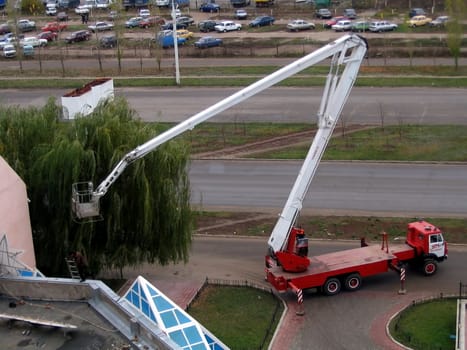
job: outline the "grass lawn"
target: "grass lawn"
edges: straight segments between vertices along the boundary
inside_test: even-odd
[[[441,299],[425,303],[415,305],[402,312],[399,318],[394,319],[390,326],[390,331],[395,339],[415,350],[452,350],[455,346],[455,341],[449,337],[456,334],[456,311],[457,305],[455,299]]]
[[[323,160],[369,160],[392,161],[467,161],[467,138],[465,138],[467,127],[460,125],[431,126],[427,125],[406,125],[402,124],[375,128],[356,132],[336,135],[330,142],[323,156]],[[249,158],[278,159],[304,159],[309,148],[309,144],[297,146],[293,146],[269,152],[252,154]]]
[[[266,349],[271,339],[283,311],[283,305],[273,294],[248,287],[216,286],[208,285],[186,311],[197,320],[225,344],[233,350],[238,349]]]

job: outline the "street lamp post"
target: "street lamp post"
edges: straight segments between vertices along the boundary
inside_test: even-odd
[[[177,31],[177,27],[175,9],[174,0],[172,0],[172,20],[173,26],[172,24],[173,34],[174,49],[175,63],[175,74],[176,84],[180,86],[180,78],[179,65],[178,48]]]

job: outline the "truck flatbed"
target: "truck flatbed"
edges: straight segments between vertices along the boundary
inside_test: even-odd
[[[306,271],[298,273],[283,271],[282,267],[275,267],[267,269],[267,279],[280,291],[288,290],[290,282],[296,287],[302,289],[312,288],[322,286],[329,277],[343,276],[354,273],[358,273],[362,277],[366,277],[388,271],[392,263],[398,260],[400,256],[408,256],[412,255],[413,250],[408,244],[399,244],[392,246],[388,253],[378,245],[373,245],[329,253],[310,258],[310,265]]]

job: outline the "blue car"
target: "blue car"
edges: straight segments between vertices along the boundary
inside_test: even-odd
[[[208,12],[212,13],[213,12],[218,12],[220,11],[220,7],[218,4],[214,3],[205,3],[201,5],[199,9],[202,12]]]
[[[271,16],[258,16],[260,17],[256,17],[253,21],[252,20],[249,24],[250,27],[257,27],[269,25],[273,25],[275,20],[275,18]]]
[[[194,43],[194,45],[196,48],[200,48],[200,49],[212,47],[221,46],[223,42],[222,39],[218,38],[210,37],[201,37],[199,40]]]

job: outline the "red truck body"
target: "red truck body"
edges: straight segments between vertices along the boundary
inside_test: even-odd
[[[325,254],[309,258],[310,264],[304,272],[285,272],[283,266],[271,266],[270,259],[266,257],[266,279],[277,291],[284,292],[290,289],[298,289],[321,288],[328,295],[338,294],[342,285],[349,290],[355,290],[360,287],[362,278],[386,272],[392,269],[398,272],[403,263],[416,263],[422,266],[426,275],[433,275],[437,269],[436,261],[443,261],[447,256],[447,247],[440,230],[432,225],[424,221],[420,221],[408,224],[408,229],[406,243],[388,246],[387,241],[383,237],[383,244],[367,246]],[[435,249],[442,248],[436,256],[431,250],[433,245],[430,241],[433,235],[437,241],[441,236],[442,242],[437,242],[439,246],[435,244]]]

